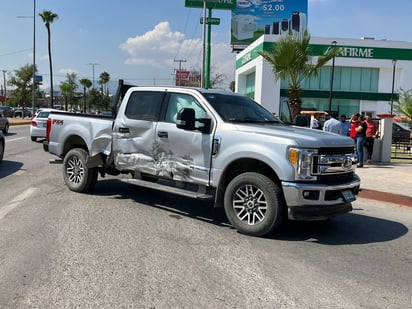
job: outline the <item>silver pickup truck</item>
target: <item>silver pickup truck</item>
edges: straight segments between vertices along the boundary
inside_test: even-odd
[[[43,149],[62,158],[64,182],[71,191],[86,192],[93,188],[99,176],[128,173],[136,184],[201,199],[213,199],[215,207],[224,207],[228,219],[239,232],[260,237],[279,228],[285,219],[300,220],[323,220],[352,210],[351,202],[355,200],[359,192],[360,178],[355,174],[356,156],[352,139],[335,134],[285,124],[257,103],[245,96],[225,91],[175,87],[130,87],[121,100],[113,119],[58,112],[50,113],[47,126],[47,136]]]

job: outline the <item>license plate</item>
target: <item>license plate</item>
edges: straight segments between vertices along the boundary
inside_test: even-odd
[[[44,128],[48,125],[45,123],[43,123],[42,126]]]
[[[342,195],[345,202],[351,202],[355,200],[355,198],[351,190],[344,190],[346,191],[342,191]]]

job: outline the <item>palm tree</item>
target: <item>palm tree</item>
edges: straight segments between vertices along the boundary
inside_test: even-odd
[[[52,109],[54,105],[53,100],[53,72],[52,67],[51,46],[51,37],[50,24],[54,22],[55,19],[59,19],[57,14],[50,11],[44,10],[43,12],[39,14],[45,24],[48,34],[48,48],[49,60],[50,74],[51,104]]]
[[[82,78],[84,79],[80,79],[79,82],[83,87],[83,113],[86,113],[86,87],[87,89],[90,88],[92,85],[92,81],[86,78]]]
[[[300,114],[302,101],[301,96],[302,89],[300,87],[300,83],[305,79],[313,76],[317,76],[319,69],[334,57],[338,56],[341,52],[341,48],[331,48],[326,51],[323,56],[318,57],[317,62],[313,65],[310,44],[310,34],[306,32],[302,35],[291,34],[281,37],[276,43],[272,51],[260,51],[259,53],[265,60],[271,64],[276,79],[282,79],[289,80],[289,102],[293,119]]]
[[[70,83],[66,81],[65,82],[61,82],[60,87],[61,92],[64,100],[65,108],[66,112],[68,109],[69,101],[71,101],[71,98],[73,94],[74,88],[74,86]]]
[[[405,90],[401,88],[399,91],[399,99],[395,104],[395,109],[398,114],[403,114],[407,116],[409,119],[411,123],[412,119],[412,91],[411,89],[407,90]]]
[[[100,75],[100,77],[99,84],[102,85],[102,92],[107,95],[108,93],[108,85],[107,85],[110,79],[110,74],[106,72],[102,72]]]

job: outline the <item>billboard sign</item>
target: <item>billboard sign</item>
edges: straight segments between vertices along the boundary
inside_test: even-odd
[[[236,6],[236,0],[206,0],[206,8],[210,9],[214,9],[233,10]],[[204,6],[204,0],[185,0],[185,7],[203,8]]]
[[[237,0],[236,8],[232,11],[231,26],[231,45],[248,45],[264,34],[283,35],[290,33],[303,33],[307,28],[307,20],[308,0]]]
[[[189,80],[190,72],[191,71],[183,70],[177,70],[176,73],[176,79],[179,80]]]

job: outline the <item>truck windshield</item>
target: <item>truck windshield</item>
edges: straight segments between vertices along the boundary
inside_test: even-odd
[[[204,96],[224,121],[228,122],[245,123],[282,123],[282,121],[260,105],[246,96],[235,95],[231,94],[211,93],[203,93]]]

